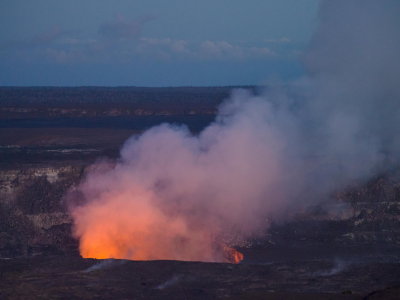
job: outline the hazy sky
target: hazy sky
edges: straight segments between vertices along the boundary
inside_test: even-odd
[[[154,0],[62,0],[0,0],[0,85],[132,85],[141,86],[218,85],[259,84],[268,79],[285,79],[297,76],[302,72],[297,58],[308,42],[316,23],[318,0]]]

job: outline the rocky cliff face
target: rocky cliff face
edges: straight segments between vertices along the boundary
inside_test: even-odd
[[[339,191],[334,197],[334,203],[330,203],[329,206],[316,208],[308,213],[299,215],[289,222],[272,226],[268,238],[271,243],[282,245],[286,244],[295,245],[311,243],[318,243],[322,245],[330,244],[341,247],[400,247],[400,179],[397,172],[374,178],[367,182],[356,184],[343,191]]]
[[[76,243],[71,236],[71,220],[67,212],[67,208],[63,202],[63,196],[69,187],[78,181],[83,170],[83,166],[78,164],[68,165],[42,165],[38,166],[32,165],[19,165],[15,168],[0,169],[0,256],[21,256],[54,253],[76,252]]]
[[[379,241],[392,242],[400,245],[400,180],[397,174],[393,174],[382,177],[370,182],[366,185],[362,186],[357,186],[345,195],[346,199],[352,206],[354,210],[353,223],[353,230],[350,234],[350,237],[359,241]]]
[[[12,168],[4,166],[0,171],[0,256],[5,257],[26,256],[57,253],[77,253],[77,242],[71,237],[71,220],[68,214],[66,205],[63,201],[63,196],[70,187],[81,179],[85,166],[84,161],[59,163],[52,162],[37,164],[19,164]],[[373,179],[366,184],[361,184],[350,187],[345,191],[338,193],[336,197],[336,204],[328,210],[316,210],[296,217],[287,223],[273,225],[266,239],[270,245],[287,246],[285,245],[320,244],[329,243],[338,246],[386,245],[400,247],[400,178],[395,173]]]

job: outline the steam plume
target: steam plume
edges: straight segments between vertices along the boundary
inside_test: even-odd
[[[319,27],[304,58],[307,76],[285,87],[275,88],[257,96],[243,90],[234,91],[231,98],[221,106],[216,121],[197,136],[193,136],[186,127],[165,124],[152,128],[140,136],[130,138],[122,148],[120,159],[115,163],[99,163],[91,168],[85,180],[68,196],[81,204],[72,207],[76,235],[80,240],[81,254],[86,257],[107,258],[199,260],[206,261],[232,261],[230,255],[236,255],[226,245],[255,236],[267,228],[270,220],[287,217],[297,210],[326,199],[330,193],[353,180],[362,180],[387,167],[399,158],[400,148],[398,136],[400,105],[400,42],[399,27],[400,3],[396,1],[354,0],[325,1],[321,2]]]

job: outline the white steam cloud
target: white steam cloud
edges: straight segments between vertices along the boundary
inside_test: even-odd
[[[71,210],[75,225],[75,235],[80,239],[81,253],[84,257],[143,259],[168,259],[225,261],[222,241],[229,243],[253,237],[267,228],[270,220],[286,218],[298,210],[327,199],[332,192],[355,180],[363,180],[399,161],[400,147],[400,33],[400,2],[395,0],[327,0],[321,2],[319,27],[304,58],[307,76],[287,86],[271,89],[259,96],[240,90],[234,91],[232,97],[221,106],[216,121],[197,136],[193,136],[184,126],[160,125],[128,140],[121,150],[121,157],[115,164],[94,166],[85,179],[69,197],[79,197],[80,204]]]

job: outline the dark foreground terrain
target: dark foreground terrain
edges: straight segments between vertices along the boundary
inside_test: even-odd
[[[38,257],[21,259],[0,261],[0,297],[19,299],[89,299],[93,298],[104,299],[213,299],[217,298],[240,299],[380,299],[397,299],[400,289],[397,278],[400,271],[400,264],[383,263],[357,263],[339,270],[338,266],[327,260],[303,261],[290,261],[265,264],[242,264],[238,265],[171,261],[157,261],[141,262],[112,260],[100,261],[70,257]]]
[[[237,246],[245,255],[245,259],[240,265],[166,261],[142,262],[108,260],[100,261],[79,258],[77,241],[71,236],[71,222],[63,196],[70,187],[81,180],[90,164],[100,158],[116,158],[122,144],[127,138],[161,122],[184,123],[195,133],[214,119],[217,107],[229,94],[229,88],[209,88],[157,89],[125,88],[118,89],[100,88],[34,88],[30,89],[0,88],[0,299],[33,299],[40,298],[57,299],[88,298],[121,299],[209,299],[222,298],[245,299],[367,299],[400,299],[400,169],[394,166],[392,171],[378,175],[367,182],[352,183],[347,189],[332,196],[334,201],[294,216],[291,222],[274,224],[262,239]]]

